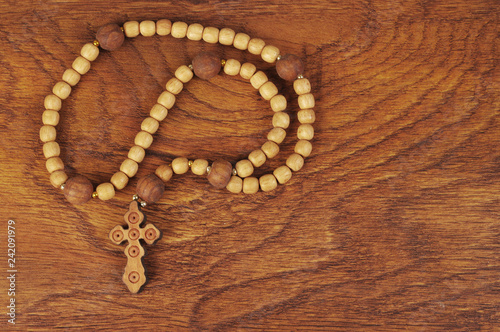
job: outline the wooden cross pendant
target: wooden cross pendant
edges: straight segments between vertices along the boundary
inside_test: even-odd
[[[134,200],[130,204],[128,212],[124,215],[124,219],[129,228],[125,229],[119,225],[115,226],[109,233],[110,240],[116,244],[120,244],[126,240],[129,242],[124,252],[127,257],[127,263],[123,277],[123,281],[132,293],[137,293],[146,281],[145,270],[142,264],[142,258],[146,253],[140,242],[141,238],[148,244],[152,244],[160,238],[161,233],[153,224],[147,224],[142,228],[140,227],[144,220],[145,216],[140,210],[138,202]]]

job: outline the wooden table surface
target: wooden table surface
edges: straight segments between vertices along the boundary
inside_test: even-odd
[[[1,228],[2,268],[0,281],[1,330],[77,329],[182,331],[187,330],[341,331],[491,331],[500,329],[500,75],[499,0],[211,1],[3,1],[0,5],[0,86]],[[289,182],[268,193],[234,194],[211,187],[204,178],[190,174],[174,176],[160,202],[144,209],[149,221],[164,232],[157,245],[147,247],[146,266],[150,280],[139,294],[130,294],[121,280],[126,260],[122,246],[116,246],[107,239],[110,229],[121,223],[139,179],[176,157],[239,160],[265,142],[273,114],[267,102],[243,79],[220,75],[209,82],[195,79],[187,85],[157,133],[136,177],[110,201],[93,200],[83,206],[73,206],[50,183],[39,137],[44,98],[102,24],[163,18],[244,32],[303,58],[316,100],[313,151],[303,167]],[[198,52],[210,49],[223,57],[253,62],[264,71],[288,99],[291,124],[279,155],[256,172],[259,177],[284,164],[296,141],[298,105],[290,83],[280,80],[273,67],[254,55],[226,46],[157,36],[128,39],[118,51],[102,53],[63,105],[57,138],[68,175],[84,174],[96,185],[107,181],[125,159],[141,123],[178,66],[189,63]],[[15,296],[9,296],[8,233],[8,220],[15,221]],[[8,322],[9,300],[15,299],[15,325]]]

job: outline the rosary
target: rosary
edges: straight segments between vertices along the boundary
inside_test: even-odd
[[[215,160],[211,163],[204,159],[190,160],[184,157],[175,158],[169,163],[160,165],[155,172],[138,180],[135,194],[124,217],[127,227],[115,226],[109,233],[110,240],[117,245],[127,241],[125,252],[127,263],[123,276],[123,281],[132,293],[137,293],[147,281],[142,261],[145,252],[140,240],[151,245],[160,238],[161,232],[152,224],[142,225],[145,217],[141,209],[159,200],[165,191],[165,183],[175,174],[184,174],[190,170],[194,174],[206,177],[209,183],[219,189],[225,188],[232,193],[254,194],[260,190],[267,192],[288,181],[293,173],[303,168],[304,158],[311,154],[312,146],[310,142],[314,135],[313,124],[315,120],[315,101],[309,80],[303,77],[304,66],[300,58],[292,54],[280,55],[279,48],[267,44],[261,38],[252,38],[244,33],[237,33],[229,28],[204,27],[198,23],[190,24],[162,19],[156,22],[148,20],[140,22],[128,21],[121,27],[116,24],[107,24],[98,30],[95,41],[85,44],[70,68],[63,73],[62,79],[53,86],[52,93],[45,97],[40,134],[51,184],[56,188],[61,188],[68,201],[75,205],[82,204],[95,197],[105,201],[113,198],[116,190],[122,190],[136,173],[145,156],[145,151],[153,143],[153,136],[173,106],[184,87],[194,76],[208,81],[222,70],[228,76],[239,75],[259,91],[260,96],[269,102],[273,111],[272,126],[263,145],[249,153],[248,157],[233,164],[225,160]],[[275,169],[273,173],[253,178],[254,168],[259,167],[279,153],[279,145],[285,138],[290,122],[290,117],[287,112],[287,100],[278,90],[275,84],[271,82],[263,71],[258,71],[253,63],[241,63],[233,58],[225,60],[210,52],[203,52],[194,57],[190,64],[179,67],[151,109],[148,117],[144,119],[125,160],[109,182],[99,184],[95,189],[90,180],[80,174],[70,177],[65,173],[59,145],[56,141],[56,127],[59,123],[62,101],[69,97],[72,89],[89,70],[92,62],[98,57],[100,50],[114,51],[122,45],[126,37],[131,38],[141,35],[148,37],[156,35],[164,36],[170,35],[174,38],[185,38],[214,44],[218,43],[261,56],[266,63],[276,63],[277,74],[286,81],[293,81],[293,87],[298,97],[299,110],[296,116],[300,124],[297,130],[297,141],[293,153],[287,159],[285,164]]]

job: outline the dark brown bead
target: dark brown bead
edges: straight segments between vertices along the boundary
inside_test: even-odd
[[[98,31],[96,35],[96,39],[98,40],[100,47],[108,51],[112,51],[118,48],[123,44],[124,40],[124,33],[121,29],[117,24],[108,24],[101,27]]]
[[[303,62],[298,56],[291,54],[287,54],[283,56],[277,61],[276,65],[276,69],[279,76],[283,79],[289,81],[295,80],[299,75],[303,74],[304,68]]]
[[[67,200],[71,203],[77,205],[83,204],[90,200],[92,196],[93,190],[93,185],[86,177],[81,175],[76,175],[78,176],[73,177],[66,181],[63,192]]]
[[[142,199],[148,203],[154,203],[158,201],[162,196],[165,190],[165,186],[162,180],[154,174],[150,174],[144,177],[143,177],[138,181],[136,189],[137,189],[137,195]]]
[[[217,160],[213,162],[213,163],[207,177],[208,181],[217,189],[221,189],[226,187],[230,180],[232,175],[232,170],[233,168],[230,162],[223,160]]]
[[[207,80],[216,76],[220,72],[221,68],[221,61],[220,57],[213,53],[209,52],[202,52],[195,56],[192,62],[193,70],[196,76],[202,79]]]

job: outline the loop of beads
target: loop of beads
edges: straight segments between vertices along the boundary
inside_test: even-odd
[[[43,125],[40,130],[40,138],[43,143],[43,154],[47,158],[46,165],[53,186],[62,188],[67,199],[74,204],[82,204],[92,197],[98,197],[102,200],[111,199],[115,194],[115,189],[120,190],[126,186],[129,179],[137,173],[139,164],[143,161],[146,149],[152,144],[154,134],[173,106],[177,96],[194,75],[207,80],[218,73],[222,65],[224,73],[230,76],[239,75],[250,83],[269,104],[274,112],[272,121],[273,127],[267,135],[267,140],[260,148],[251,152],[246,159],[236,162],[234,167],[227,161],[217,160],[211,164],[205,159],[189,160],[183,157],[176,158],[171,163],[159,166],[154,174],[140,179],[137,186],[138,197],[149,203],[157,201],[164,192],[164,182],[169,180],[173,174],[184,174],[190,169],[195,175],[206,175],[210,183],[218,188],[225,188],[233,193],[256,193],[259,189],[269,191],[291,179],[292,173],[301,169],[304,163],[304,158],[310,155],[312,148],[310,141],[315,134],[312,125],[315,121],[315,101],[309,80],[303,77],[303,64],[297,56],[288,54],[281,56],[278,48],[266,44],[262,39],[254,38],[227,28],[204,27],[197,23],[189,25],[183,22],[173,22],[163,19],[156,22],[150,21],[128,21],[121,27],[115,24],[109,24],[100,28],[93,43],[86,43],[70,68],[65,71],[60,82],[55,84],[50,95],[46,96],[44,102],[45,110],[42,116]],[[286,98],[280,94],[275,84],[269,81],[265,73],[259,70],[251,63],[242,64],[236,59],[221,60],[209,53],[203,53],[194,58],[191,65],[182,65],[175,71],[175,75],[166,84],[165,90],[158,98],[149,115],[141,124],[141,131],[135,136],[134,145],[121,165],[119,171],[114,174],[109,182],[98,185],[94,192],[93,187],[88,179],[80,175],[68,179],[61,159],[55,126],[59,123],[59,111],[62,106],[62,100],[66,99],[82,76],[89,71],[91,64],[99,55],[99,47],[111,51],[121,46],[125,36],[131,38],[141,35],[147,37],[157,34],[161,36],[170,35],[175,38],[187,38],[191,40],[203,40],[208,43],[219,43],[223,45],[231,45],[240,50],[248,50],[251,54],[260,55],[265,62],[272,63],[277,62],[276,67],[279,76],[286,80],[293,80],[293,87],[298,96],[298,103],[300,110],[297,115],[300,125],[297,131],[298,140],[293,154],[288,158],[285,165],[279,167],[271,174],[262,175],[259,179],[251,176],[255,167],[261,167],[266,160],[275,157],[279,151],[279,145],[285,138],[290,119],[286,112],[287,104]]]

